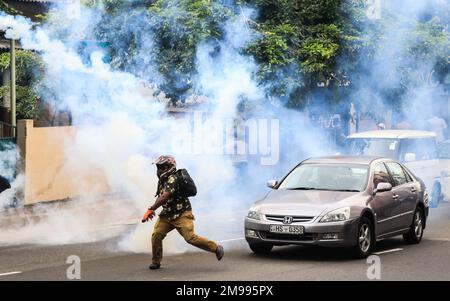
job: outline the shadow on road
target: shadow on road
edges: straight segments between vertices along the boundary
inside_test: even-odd
[[[314,246],[291,246],[276,247],[268,254],[258,254],[258,255],[250,253],[250,256],[256,256],[260,258],[264,258],[282,260],[297,260],[317,262],[317,261],[324,262],[348,261],[351,260],[360,260],[352,258],[351,250],[347,248],[330,248]],[[404,248],[408,246],[401,237],[399,238],[394,238],[385,240],[378,242],[373,252],[379,252],[399,248]]]

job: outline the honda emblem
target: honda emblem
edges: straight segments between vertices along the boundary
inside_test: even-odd
[[[293,217],[291,216],[285,216],[283,220],[283,223],[286,224],[291,224],[293,221]]]

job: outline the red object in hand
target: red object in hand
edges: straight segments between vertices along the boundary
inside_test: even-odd
[[[148,209],[144,215],[143,220],[142,218],[142,223],[144,223],[148,221],[149,219],[151,220],[154,216],[154,210]]]

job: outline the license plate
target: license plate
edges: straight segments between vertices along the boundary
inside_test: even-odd
[[[304,228],[303,226],[299,226],[279,225],[270,225],[270,227],[269,231],[273,233],[288,234],[295,234],[302,235],[304,232]]]

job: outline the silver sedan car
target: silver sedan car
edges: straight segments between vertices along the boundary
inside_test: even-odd
[[[402,234],[406,242],[415,244],[420,243],[428,214],[428,194],[424,184],[404,166],[398,162],[388,158],[353,156],[333,156],[331,157],[312,158],[302,162],[280,181],[268,181],[268,186],[273,189],[261,200],[253,204],[245,220],[245,237],[252,251],[256,253],[269,253],[274,246],[291,244],[314,245],[337,247],[350,247],[357,258],[367,257],[372,251],[377,241]]]

